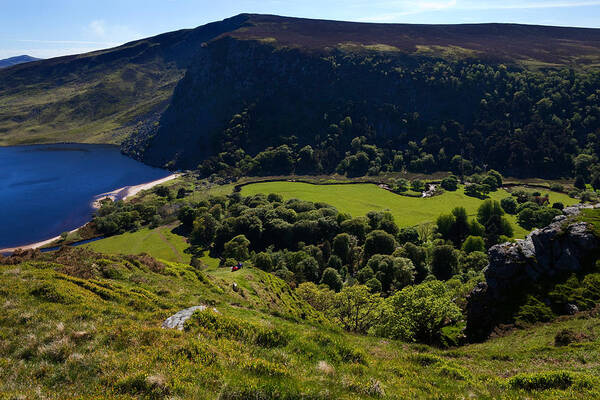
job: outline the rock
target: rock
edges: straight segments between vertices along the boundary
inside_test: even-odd
[[[574,304],[573,304],[570,303],[565,305],[565,311],[564,309],[565,314],[569,315],[573,315],[579,312],[579,311],[578,307]]]
[[[232,289],[234,292],[238,292],[239,291],[239,287],[238,287],[237,283],[234,282],[232,285]]]
[[[488,252],[490,262],[484,271],[486,281],[475,288],[468,297],[467,317],[467,334],[471,340],[484,340],[495,325],[512,317],[513,313],[532,286],[540,282],[547,282],[570,273],[581,271],[585,260],[600,248],[600,241],[591,231],[587,223],[583,222],[569,223],[568,217],[576,215],[583,209],[594,207],[589,205],[579,205],[565,208],[565,216],[556,220],[545,228],[534,230],[526,238],[515,243],[505,243],[491,247]],[[569,308],[567,312],[572,312],[574,308]]]
[[[162,325],[162,328],[167,329],[174,329],[183,330],[185,322],[197,311],[205,311],[208,307],[203,305],[199,305],[182,310],[170,317],[165,320]],[[218,312],[214,307],[212,311]]]

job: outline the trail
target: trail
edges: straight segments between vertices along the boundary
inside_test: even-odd
[[[182,257],[181,256],[181,255],[174,245],[165,237],[161,231],[157,229],[156,231],[160,239],[171,249],[178,261],[178,262],[182,263],[184,262]]]

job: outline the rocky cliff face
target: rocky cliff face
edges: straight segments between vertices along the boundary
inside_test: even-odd
[[[564,215],[557,217],[553,223],[544,228],[533,231],[526,239],[494,246],[489,250],[489,264],[484,273],[486,281],[479,284],[469,296],[467,334],[470,339],[475,341],[485,339],[497,324],[510,321],[516,310],[522,304],[532,288],[559,281],[566,276],[584,271],[597,256],[600,248],[600,239],[594,235],[586,222],[576,222],[573,217],[580,213],[581,208],[593,208],[588,205],[578,205],[564,209]],[[600,208],[600,204],[594,207]]]

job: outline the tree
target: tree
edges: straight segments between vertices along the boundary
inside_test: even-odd
[[[332,248],[334,254],[340,258],[344,264],[348,264],[350,261],[350,253],[352,248],[353,242],[352,237],[347,233],[342,233],[334,236]]]
[[[450,245],[443,245],[439,246],[435,246],[432,250],[431,264],[432,272],[438,280],[447,280],[449,279],[458,272],[458,257],[454,248]]]
[[[468,237],[467,237],[462,246],[462,250],[467,253],[477,252],[481,252],[485,251],[485,243],[482,237],[476,236],[470,236]]]
[[[369,233],[365,241],[364,248],[365,259],[369,259],[372,255],[377,254],[392,254],[394,251],[396,246],[396,242],[393,235],[381,230],[376,230]]]
[[[441,329],[445,326],[457,322],[462,316],[460,309],[452,300],[452,293],[442,281],[430,281],[418,285],[406,287],[386,300],[382,321],[376,329],[377,333],[385,337],[407,341],[416,341],[428,343],[433,343],[440,337]]]
[[[379,280],[382,286],[383,292],[391,292],[402,288],[414,282],[415,274],[415,269],[411,260],[407,258],[389,256],[378,254],[370,258],[365,268],[361,271],[365,270],[362,275],[362,281],[365,282],[373,276]],[[368,277],[368,270],[372,271],[373,275]]]
[[[243,261],[249,259],[249,251],[250,241],[243,235],[238,235],[224,245],[223,257],[228,258],[232,258],[238,261]]]
[[[193,225],[191,236],[191,240],[193,244],[197,244],[206,247],[210,246],[215,239],[219,224],[211,214],[205,213],[198,217],[194,220]]]
[[[501,174],[497,171],[492,169],[488,171],[488,176],[491,176],[495,178],[496,182],[496,187],[500,188],[503,184],[503,178]]]
[[[504,215],[504,211],[501,206],[499,202],[494,200],[488,199],[483,202],[480,206],[477,213],[477,218],[478,222],[485,226],[489,219],[493,216],[497,216],[501,217]]]
[[[446,190],[451,191],[456,191],[458,187],[458,182],[459,182],[457,177],[453,175],[452,174],[451,176],[444,178],[441,183],[441,187]]]
[[[488,264],[488,258],[486,253],[481,251],[475,251],[468,254],[461,258],[461,264],[462,268],[466,271],[471,270],[478,272],[484,269]]]
[[[273,260],[272,255],[266,252],[260,252],[254,256],[254,261],[253,259],[254,266],[262,270],[267,272],[271,272],[273,268]]]
[[[503,198],[500,203],[502,208],[506,213],[511,214],[516,214],[518,204],[515,198],[511,196],[509,197]]]
[[[341,324],[343,328],[349,331],[360,333],[365,333],[379,321],[382,300],[379,294],[373,294],[367,286],[361,285],[356,285],[343,288],[334,298],[333,313],[335,317]]]
[[[582,175],[577,175],[574,184],[575,188],[582,190],[585,190],[586,186],[585,179]]]
[[[326,312],[330,312],[334,302],[335,293],[329,289],[318,287],[314,282],[305,282],[298,285],[298,286],[295,292],[298,296],[309,304],[318,311]]]
[[[366,234],[370,229],[369,223],[367,218],[363,217],[351,218],[353,219],[343,221],[340,225],[342,231],[356,237],[362,243],[365,239]]]
[[[320,283],[326,285],[337,293],[341,290],[343,284],[342,280],[340,276],[336,270],[332,268],[326,268],[323,273]]]
[[[436,219],[437,230],[442,236],[444,238],[449,239],[452,228],[455,222],[455,217],[451,214],[442,214]]]

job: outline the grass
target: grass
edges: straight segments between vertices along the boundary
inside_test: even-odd
[[[233,274],[225,269],[209,268],[201,272],[187,265],[176,263],[154,264],[145,259],[131,260],[70,249],[55,259],[49,254],[15,265],[0,265],[0,398],[60,398],[155,399],[171,398],[222,399],[266,398],[309,399],[398,398],[587,399],[600,397],[600,322],[597,317],[570,318],[513,332],[486,342],[448,350],[346,333],[322,320],[316,312],[295,297],[288,285],[272,275],[250,267]],[[179,310],[196,304],[209,304],[220,312],[197,313],[187,324],[184,332],[160,329],[163,320]],[[580,333],[586,340],[565,346],[554,346],[554,336],[564,328]],[[239,291],[232,290],[232,282],[238,283]]]
[[[118,235],[103,239],[87,244],[84,247],[100,252],[110,254],[121,254],[136,255],[142,253],[146,253],[158,259],[175,262],[190,263],[191,256],[183,251],[189,246],[185,237],[173,233],[174,225],[170,225],[153,229],[145,228],[135,232]]]
[[[465,207],[469,215],[474,216],[482,200],[473,197],[465,196],[463,188],[453,192],[446,192],[439,196],[424,199],[400,196],[371,184],[335,185],[315,185],[297,182],[270,182],[247,185],[242,188],[242,195],[246,196],[261,193],[280,193],[285,199],[296,198],[318,202],[324,202],[332,205],[342,212],[346,212],[354,216],[361,216],[366,214],[370,211],[389,210],[394,216],[396,223],[401,227],[405,227],[434,222],[440,214],[449,213],[454,207],[459,206]],[[566,205],[574,204],[578,201],[562,193],[550,192],[550,202],[562,202]],[[506,215],[514,229],[515,237],[520,238],[525,237],[528,231],[517,225],[515,216]],[[490,193],[490,198],[498,201],[511,195],[503,189]]]

